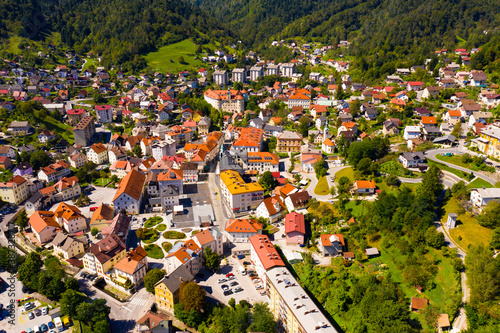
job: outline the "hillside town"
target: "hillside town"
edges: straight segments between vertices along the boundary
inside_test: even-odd
[[[5,61],[0,65],[0,172],[1,226],[5,232],[14,222],[18,229],[14,234],[16,251],[25,257],[32,253],[58,258],[66,274],[76,277],[81,291],[92,300],[103,298],[111,308],[112,332],[173,332],[175,328],[196,332],[178,313],[182,287],[192,282],[206,292],[207,303],[265,302],[277,326],[276,332],[343,332],[345,327],[323,309],[332,305],[316,300],[292,266],[306,261],[321,267],[358,267],[360,271],[376,262],[378,275],[389,266],[383,249],[386,245],[375,238],[361,241],[356,234],[360,229],[358,215],[369,204],[404,187],[411,192],[425,183],[426,174],[436,167],[442,171],[441,182],[449,191],[461,182],[470,190],[461,202],[464,212],[447,210],[438,229],[449,248],[466,248],[456,230],[465,227],[464,220],[456,216],[470,211],[478,215],[500,197],[500,188],[496,187],[500,168],[500,90],[483,71],[469,69],[470,57],[478,49],[437,50],[434,58],[441,66],[397,68],[381,85],[371,86],[353,78],[349,59],[328,59],[332,46],[276,42],[271,45],[291,47],[298,56],[286,64],[262,59],[254,52],[247,53],[245,67],[235,67],[235,56],[220,49],[201,58],[206,67],[178,73],[125,74],[118,68],[84,67],[90,56],[66,51],[66,63],[52,68],[26,68],[19,62]],[[29,307],[19,305],[16,330],[30,332],[33,326],[70,330],[74,318],[47,307],[51,299],[39,289],[35,294],[24,288],[21,298],[48,313],[34,316]],[[433,313],[436,329],[457,332],[468,327],[461,314],[442,312]],[[412,282],[411,312],[420,313],[434,301],[420,282]],[[335,48],[349,48],[349,41],[343,41]],[[11,333],[11,328],[3,321],[0,327]],[[3,246],[8,246],[6,237],[0,237]]]

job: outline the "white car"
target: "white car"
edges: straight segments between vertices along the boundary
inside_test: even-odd
[[[255,278],[251,281],[254,283],[260,283],[261,282],[260,279],[256,278]]]

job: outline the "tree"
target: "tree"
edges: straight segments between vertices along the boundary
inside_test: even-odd
[[[68,315],[71,317],[75,317],[78,312],[78,305],[85,301],[85,296],[78,292],[73,290],[66,290],[61,296],[60,302],[61,316]]]
[[[361,103],[359,99],[355,99],[350,105],[349,107],[350,109],[350,113],[353,118],[357,117],[360,111]]]
[[[23,210],[17,217],[15,222],[18,227],[22,230],[23,230],[27,227],[29,223],[29,219],[28,218],[25,210]]]
[[[144,228],[138,228],[136,231],[136,235],[139,239],[143,240],[146,235],[145,236],[145,232]]]
[[[243,90],[243,83],[239,82],[234,82],[233,85],[233,89],[238,91]]]
[[[77,279],[73,277],[70,277],[66,279],[64,283],[64,286],[66,290],[70,290],[79,291],[80,287]]]
[[[194,310],[199,313],[205,307],[206,301],[206,293],[204,289],[200,287],[196,282],[189,282],[185,281],[181,283],[179,296],[181,301],[183,305],[184,311],[190,312],[188,311]]]
[[[428,245],[434,248],[438,249],[442,248],[445,244],[444,234],[440,232],[437,231],[437,230],[433,225],[426,230],[425,237]]]
[[[265,189],[263,190],[268,190],[274,188],[276,184],[276,179],[275,179],[270,171],[265,171],[259,179],[259,184]]]
[[[394,175],[389,175],[388,177],[387,175],[386,181],[385,179],[387,185],[390,186],[398,186],[400,185],[400,181],[398,177]]]
[[[139,145],[135,145],[137,146],[134,146],[133,151],[132,149],[133,153],[137,156],[135,157],[141,158],[142,156],[142,150],[140,146]]]
[[[360,171],[363,174],[368,174],[370,171],[372,163],[370,158],[366,157],[364,158],[362,158],[356,165],[356,169]]]
[[[251,324],[249,328],[249,332],[261,332],[272,333],[276,332],[276,322],[273,315],[267,306],[267,304],[262,302],[256,302],[253,307]]]
[[[144,278],[144,284],[145,288],[149,293],[154,294],[155,294],[154,288],[155,284],[161,280],[166,275],[166,271],[162,269],[154,268],[147,272]]]
[[[332,197],[334,197],[336,194],[336,190],[334,186],[331,186],[329,192]]]
[[[185,64],[186,63],[184,57],[180,55],[179,57],[178,55],[178,59],[177,57],[179,63],[181,64]]]
[[[303,138],[307,138],[308,134],[309,122],[309,118],[307,117],[301,117],[299,121],[298,131],[301,135]]]
[[[23,283],[23,285],[31,289],[37,290],[38,284],[38,275],[43,265],[40,255],[35,252],[30,252],[26,258],[25,262],[20,266],[18,272],[18,276],[19,280]]]
[[[495,228],[500,226],[500,203],[495,200],[489,202],[483,209],[481,214],[476,217],[478,221],[481,226],[489,228]]]
[[[91,235],[95,237],[99,231],[98,228],[95,227],[91,229]]]
[[[41,150],[35,150],[31,155],[30,159],[30,163],[35,171],[43,167],[47,166],[52,163],[52,159],[51,158],[45,151]]]
[[[323,157],[320,161],[314,163],[313,165],[317,179],[319,179],[327,174],[328,169],[326,167],[326,163]]]
[[[481,243],[471,246],[465,259],[470,290],[470,303],[473,307],[477,307],[498,297],[500,290],[500,281],[498,278],[500,271],[500,267],[498,263],[500,259],[499,257],[493,258],[493,254],[491,250],[486,247]]]
[[[213,252],[211,248],[207,247],[204,252],[203,256],[205,263],[206,268],[214,272],[218,270],[220,268],[221,260],[219,256],[216,252]]]
[[[470,197],[469,191],[466,186],[464,182],[465,181],[458,181],[460,182],[454,184],[451,189],[452,195],[455,199],[460,200],[466,200]]]

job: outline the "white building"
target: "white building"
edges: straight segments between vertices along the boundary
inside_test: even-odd
[[[250,80],[253,81],[257,81],[264,75],[264,71],[263,67],[257,66],[255,66],[250,68]]]
[[[225,230],[226,236],[228,241],[232,243],[245,243],[250,242],[249,238],[258,234],[262,234],[262,224],[258,223],[256,219],[231,219],[226,222],[226,226]]]
[[[482,208],[488,204],[489,202],[497,200],[497,202],[500,198],[500,188],[480,188],[476,189],[472,189],[471,192],[470,196],[470,200],[473,205],[477,207]]]
[[[234,82],[238,82],[242,83],[246,81],[246,69],[244,68],[234,68],[232,72],[232,81]]]
[[[73,234],[87,229],[87,225],[85,216],[81,214],[81,211],[75,206],[67,204],[62,202],[55,211],[55,216],[57,221],[69,234]]]
[[[285,265],[274,246],[267,235],[259,235],[251,236],[250,240],[251,246],[250,253],[250,257],[251,261],[255,268],[257,274],[261,281],[265,281],[265,275],[266,271],[274,267],[284,267]]]
[[[251,183],[245,183],[237,171],[230,170],[226,170],[220,173],[220,187],[222,196],[228,205],[234,212],[247,211],[255,209],[262,199],[264,195],[264,191],[261,185],[257,182]]]
[[[93,162],[97,165],[99,165],[108,162],[108,155],[107,148],[101,143],[95,143],[94,145],[93,143],[87,153],[87,158],[88,160]]]
[[[280,66],[280,67],[282,75],[289,78],[293,77],[293,74],[296,73],[296,69],[295,64],[291,63],[285,63]]]
[[[119,212],[123,209],[130,214],[136,214],[140,212],[143,196],[143,188],[145,180],[145,176],[137,171],[133,169],[123,178],[113,199],[113,203],[115,211]]]
[[[143,283],[143,279],[146,274],[148,266],[147,258],[147,254],[142,246],[138,246],[137,248],[129,250],[124,258],[119,261],[114,267],[114,279],[121,283],[125,283],[128,279],[132,283],[137,286],[141,286]]]
[[[214,83],[215,83],[221,87],[223,87],[227,85],[228,79],[228,75],[227,71],[223,70],[215,70],[213,74],[213,79]]]
[[[406,126],[404,130],[404,134],[403,136],[405,140],[416,139],[420,137],[420,127],[418,126]]]
[[[102,124],[102,123],[106,123],[114,121],[113,120],[113,113],[112,106],[110,105],[96,105],[95,108],[96,113],[97,117],[97,121]]]

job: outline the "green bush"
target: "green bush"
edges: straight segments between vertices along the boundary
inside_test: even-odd
[[[154,216],[154,217],[149,218],[145,223],[144,227],[146,228],[150,228],[162,222],[163,222],[163,218],[158,216]]]
[[[164,242],[163,241],[162,246],[165,251],[166,252],[168,253],[172,248],[173,244],[172,246],[172,243],[168,242]]]
[[[186,237],[186,236],[184,233],[176,231],[168,231],[163,234],[164,238],[169,239],[182,239]]]
[[[155,244],[152,244],[145,246],[145,248],[144,248],[147,253],[148,257],[150,257],[154,259],[162,259],[164,256],[163,250],[157,245]]]
[[[166,226],[165,224],[161,224],[157,226],[156,229],[157,230],[160,232],[164,231],[166,230]]]

